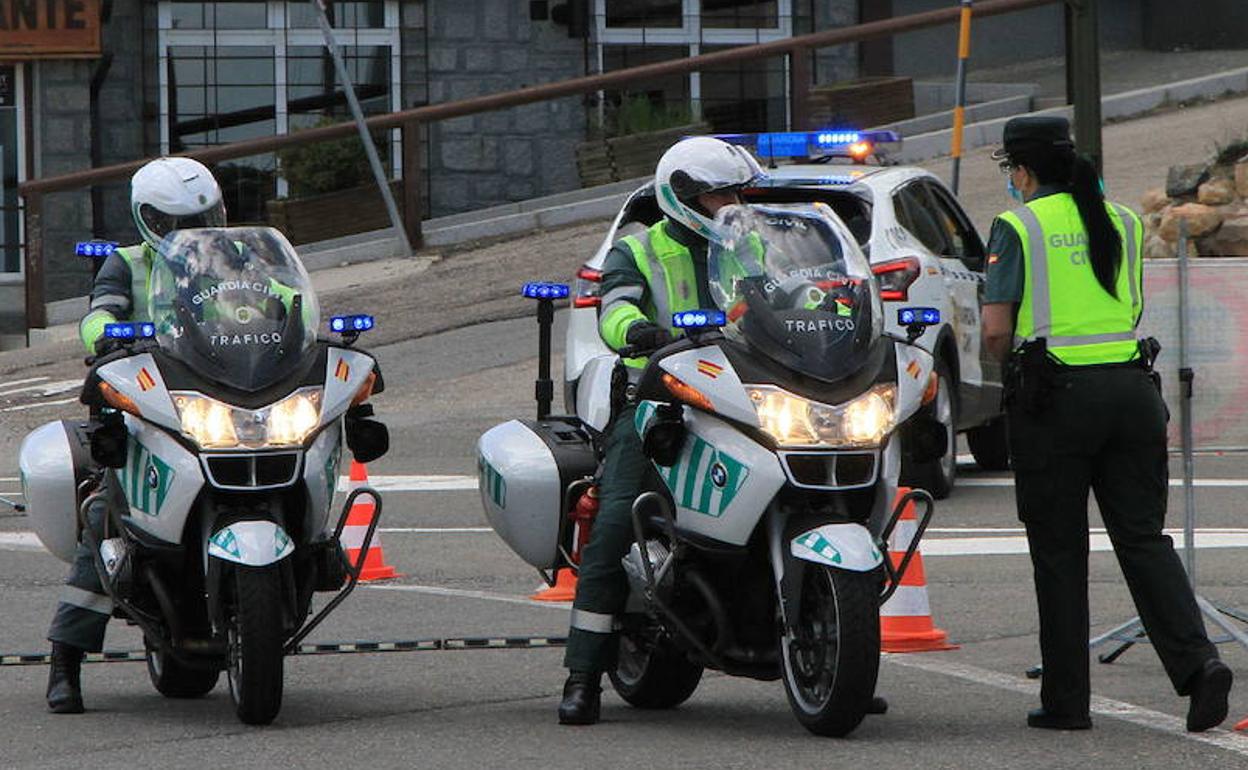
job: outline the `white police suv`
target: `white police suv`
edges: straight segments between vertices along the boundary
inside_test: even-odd
[[[824,202],[834,210],[867,253],[887,307],[922,305],[939,308],[942,320],[918,341],[935,356],[940,385],[931,407],[948,429],[948,450],[941,460],[903,468],[903,481],[945,497],[953,487],[956,473],[956,433],[965,431],[970,450],[981,468],[999,470],[1007,466],[999,367],[984,360],[980,340],[980,314],[985,245],[955,197],[937,177],[922,168],[888,165],[880,145],[899,142],[894,132],[821,131],[718,136],[751,149],[768,169],[768,180],[744,192],[747,202],[770,203]],[[651,184],[643,185],[628,198],[595,254],[579,269],[566,339],[565,404],[592,427],[604,421],[604,405],[592,404],[580,382],[587,371],[601,372],[614,361],[614,354],[602,341],[597,330],[598,286],[606,253],[618,238],[639,232],[662,218]],[[885,324],[900,335],[895,312],[885,312]]]

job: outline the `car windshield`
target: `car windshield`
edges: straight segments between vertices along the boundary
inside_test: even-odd
[[[712,244],[708,257],[708,277],[710,292],[726,316],[725,337],[743,343],[792,370],[831,383],[854,375],[869,361],[884,327],[878,287],[866,260],[851,234],[825,203],[793,205],[753,206],[736,205],[722,208],[715,217],[721,240]]]
[[[292,246],[279,231],[262,227],[181,230],[170,233],[161,243],[152,270],[149,292],[151,312],[160,348],[202,376],[235,389],[253,392],[273,385],[314,349],[320,309],[308,275]]]

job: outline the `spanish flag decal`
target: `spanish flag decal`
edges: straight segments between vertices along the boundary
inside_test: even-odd
[[[346,382],[348,381],[350,374],[350,367],[345,361],[340,359],[335,370],[335,377],[341,381]]]
[[[141,368],[137,376],[137,383],[143,393],[152,389],[156,386],[156,382],[146,368]]]
[[[716,379],[723,371],[724,367],[710,361],[699,359],[697,362],[697,370],[702,374],[712,379]]]
[[[919,379],[922,368],[916,361],[911,361],[906,368],[907,373],[915,379]]]

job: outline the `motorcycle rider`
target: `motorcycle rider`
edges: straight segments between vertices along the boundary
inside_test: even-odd
[[[152,160],[137,171],[131,179],[131,212],[142,239],[139,244],[116,249],[105,261],[96,275],[91,293],[89,310],[80,323],[80,336],[89,354],[102,355],[112,350],[111,340],[104,337],[105,325],[122,321],[150,320],[147,285],[158,247],[165,235],[176,229],[225,226],[225,209],[220,187],[210,171],[198,161],[177,157]],[[104,594],[90,549],[80,542],[48,633],[52,648],[50,673],[46,697],[50,712],[61,714],[84,712],[80,681],[81,662],[85,653],[101,651],[106,627],[113,608],[111,600]],[[108,499],[118,497],[118,490],[106,489],[88,511],[89,523],[98,530],[108,508]]]

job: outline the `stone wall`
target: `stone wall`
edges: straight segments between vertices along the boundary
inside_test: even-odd
[[[1180,222],[1186,222],[1189,239],[1189,257],[1248,257],[1248,151],[1239,157],[1223,157],[1218,161],[1188,166],[1177,166],[1170,169],[1165,188],[1156,188],[1146,193],[1142,201],[1146,231],[1145,256],[1149,258],[1172,258],[1176,256]]]
[[[35,177],[48,177],[92,168],[90,85],[100,61],[40,61],[33,65],[33,131],[31,137]],[[93,236],[93,223],[100,224],[94,235],[130,243],[138,238],[129,215],[127,183],[102,185],[94,197],[100,211],[93,217],[93,196],[89,190],[60,193],[44,197],[44,223],[45,297],[48,302],[85,294],[91,286],[91,264],[74,254],[73,244]],[[100,92],[100,161],[103,166],[143,156],[142,93],[143,74],[142,59],[142,14],[140,0],[114,0],[112,15],[103,32],[103,49],[114,55]]]
[[[429,214],[435,217],[569,190],[578,187],[574,148],[584,137],[586,119],[582,98],[575,97],[443,121],[429,127]],[[549,21],[529,21],[527,4],[507,0],[428,0],[428,99],[431,104],[457,100],[584,75],[585,40],[569,38],[566,28]]]

